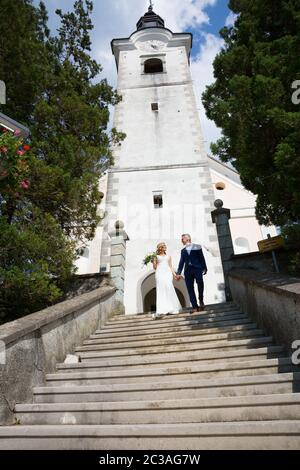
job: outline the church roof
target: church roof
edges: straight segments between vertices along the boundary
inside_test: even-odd
[[[231,166],[228,165],[215,158],[210,155],[208,155],[209,167],[213,170],[222,175],[226,177],[232,181],[242,186],[242,185],[239,173]]]
[[[143,30],[145,31],[149,28],[157,28],[157,32],[161,32],[158,30],[162,30],[171,34],[171,46],[175,47],[178,46],[185,46],[188,58],[190,57],[190,52],[192,48],[193,42],[193,34],[190,32],[179,33],[175,33],[169,29],[165,27],[165,22],[163,18],[162,18],[153,11],[153,6],[151,1],[147,12],[140,18],[136,25],[137,29],[130,36],[126,38],[116,38],[112,39],[111,44],[112,53],[115,57],[117,69],[118,69],[120,48],[123,47],[123,50],[133,50],[130,48],[135,48],[134,43],[130,42],[131,38],[136,34]]]
[[[30,134],[30,130],[26,127],[20,123],[14,120],[8,116],[0,112],[0,127],[7,129],[12,132],[17,131],[17,130],[21,132],[21,134],[24,138],[28,138]]]
[[[152,3],[149,7],[147,12],[141,17],[137,23],[137,30],[138,30],[151,27],[151,28],[156,27],[164,28],[165,27],[165,23],[163,19],[153,11],[153,8]]]

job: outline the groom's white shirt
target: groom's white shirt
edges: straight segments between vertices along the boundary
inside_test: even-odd
[[[186,246],[185,247],[186,251],[187,249],[188,254],[190,254],[191,250],[198,250],[202,249],[202,246],[199,244],[191,243],[190,245]]]
[[[190,244],[187,246],[186,245],[186,249],[189,255],[190,255],[191,249],[192,251],[193,243],[192,243]]]

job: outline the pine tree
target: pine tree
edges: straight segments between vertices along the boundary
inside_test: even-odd
[[[56,10],[62,21],[58,37],[48,39],[46,45],[52,57],[52,73],[48,76],[43,95],[35,107],[32,131],[34,142],[34,150],[38,157],[32,168],[33,180],[29,194],[30,199],[44,211],[49,212],[54,216],[68,236],[73,236],[80,240],[91,239],[99,222],[97,208],[101,201],[98,185],[102,170],[112,164],[111,144],[117,144],[125,136],[114,129],[108,134],[107,129],[109,119],[109,105],[115,105],[121,99],[105,79],[96,80],[102,69],[90,56],[90,40],[89,33],[93,26],[91,22],[92,2],[79,0],[74,3],[74,12],[62,14],[61,10]]]
[[[48,16],[44,3],[35,8],[30,0],[0,0],[0,79],[5,81],[7,88],[7,105],[0,107],[1,111],[31,128],[31,142],[25,142],[18,136],[0,133],[0,323],[31,312],[57,301],[75,270],[74,266],[79,241],[83,243],[92,238],[99,221],[97,209],[101,200],[98,186],[100,176],[112,163],[111,144],[118,144],[125,136],[114,129],[108,132],[109,106],[118,102],[121,98],[101,76],[102,68],[90,55],[90,32],[93,26],[90,18],[93,6],[90,0],[76,0],[73,11],[65,13],[56,10],[62,23],[57,36],[51,36],[48,27]]]
[[[47,53],[45,50],[45,44],[40,35],[40,28],[41,18],[43,14],[41,10],[32,6],[31,0],[0,0],[0,79],[4,81],[6,85],[7,102],[5,106],[0,105],[0,109],[6,114],[26,125],[31,124],[32,115],[37,99],[42,94],[45,73],[47,66]]]
[[[293,83],[300,78],[300,0],[294,0],[250,0],[230,0],[229,7],[238,16],[234,26],[221,30],[225,45],[214,61],[215,82],[207,88],[203,96],[203,101],[207,115],[211,119],[222,129],[223,136],[217,143],[212,145],[212,152],[226,162],[231,162],[241,175],[242,182],[246,188],[257,195],[257,217],[261,223],[281,225],[298,221],[300,217],[300,106],[292,103]]]

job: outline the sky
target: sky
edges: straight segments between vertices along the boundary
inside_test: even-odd
[[[219,30],[225,25],[233,25],[234,17],[228,6],[228,0],[153,0],[154,11],[165,20],[165,26],[174,32],[192,32],[194,37],[191,58],[191,70],[201,123],[207,151],[210,154],[210,143],[216,141],[220,135],[220,131],[213,122],[207,119],[201,100],[201,96],[206,86],[214,81],[212,62],[224,43],[219,35]],[[128,37],[136,28],[136,24],[140,17],[148,10],[149,0],[94,0],[94,10],[92,16],[94,29],[91,34],[92,46],[92,56],[104,67],[100,78],[106,78],[111,85],[115,87],[117,75],[114,57],[111,52],[110,42],[114,38]],[[58,8],[67,11],[72,9],[74,0],[44,0],[49,14],[49,25],[53,35],[60,24],[54,10]],[[34,0],[33,4],[38,4],[39,0]]]

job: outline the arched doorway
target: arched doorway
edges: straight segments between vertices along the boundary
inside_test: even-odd
[[[140,307],[137,311],[147,312],[156,311],[156,296],[155,275],[154,271],[148,274],[145,278],[141,280],[139,289]],[[180,280],[174,284],[175,289],[182,308],[187,308],[190,304],[188,294],[184,280]]]
[[[156,287],[152,289],[147,293],[144,299],[144,303],[143,310],[145,312],[155,312],[156,310]],[[183,309],[184,308],[186,307],[186,302],[183,294],[179,289],[175,288],[178,298]]]

